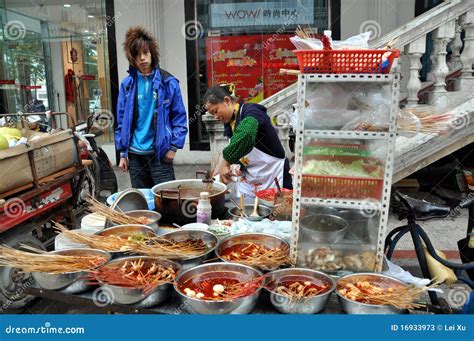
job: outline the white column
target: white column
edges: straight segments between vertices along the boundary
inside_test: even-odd
[[[210,145],[210,149],[211,155],[218,151],[222,151],[228,144],[228,138],[224,136],[224,126],[221,121],[215,119],[213,115],[207,113],[202,116],[202,121],[205,125],[207,131],[209,135]]]
[[[429,103],[435,105],[445,107],[448,103],[447,93],[445,79],[449,71],[446,61],[447,50],[446,49],[449,42],[455,36],[454,28],[455,30],[454,20],[441,26],[436,30],[434,32],[434,40],[436,47],[436,62],[434,66],[433,72],[435,84],[434,85],[434,89],[429,96]]]
[[[459,18],[457,21],[456,19],[455,32],[455,36],[454,40],[450,43],[452,53],[451,58],[451,59],[448,66],[449,66],[450,71],[453,71],[457,69],[462,67],[462,64],[460,58],[460,53],[462,46],[461,33],[463,29]]]
[[[461,76],[459,82],[459,89],[463,91],[472,91],[474,88],[474,78],[471,74],[474,72],[473,68],[474,60],[474,10],[470,10],[461,18],[463,27],[465,32],[464,43],[464,48],[460,58],[462,65]]]
[[[420,57],[425,53],[426,47],[426,36],[423,36],[406,46],[405,51],[410,61],[409,74],[409,79],[406,87],[408,94],[407,103],[407,107],[414,107],[418,105],[418,93],[421,88],[421,82],[419,78],[419,73],[421,66]]]

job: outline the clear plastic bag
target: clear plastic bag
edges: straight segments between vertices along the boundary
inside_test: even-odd
[[[334,50],[345,49],[350,49],[354,50],[361,49],[368,49],[368,42],[370,38],[370,32],[364,32],[364,33],[354,36],[344,40],[338,41],[332,40],[332,46]],[[323,45],[319,39],[315,38],[303,38],[296,36],[290,38],[290,40],[298,50],[323,50]]]

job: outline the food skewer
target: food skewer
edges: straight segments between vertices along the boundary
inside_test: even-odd
[[[244,208],[245,210],[245,203],[244,194],[241,194],[240,197],[240,204],[241,216],[244,216],[244,214],[247,218],[247,213],[246,215]]]
[[[15,249],[8,246],[0,246],[0,266],[18,268],[25,272],[41,272],[53,274],[61,274],[71,272],[88,271],[92,270],[105,263],[107,259],[101,256],[85,256],[52,254],[30,247],[28,249],[37,253],[27,252]]]

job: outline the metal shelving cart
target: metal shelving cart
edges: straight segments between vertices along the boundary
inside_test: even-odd
[[[291,254],[296,265],[330,272],[347,271],[382,271],[384,241],[387,225],[397,130],[396,120],[399,107],[399,74],[299,74],[298,79],[298,106],[306,110],[298,110],[298,122],[296,134]],[[334,87],[335,83],[338,88],[338,98],[327,97],[327,101],[333,103],[333,108],[326,112],[331,115],[338,115],[340,110],[347,110],[341,102],[353,101],[354,96],[364,100],[365,108],[358,107],[357,101],[351,104],[353,116],[384,110],[387,129],[382,132],[348,130],[342,127],[318,126],[318,119],[311,116],[311,109],[312,94],[331,92],[326,87]],[[313,159],[317,162],[335,162],[339,165],[375,165],[379,176],[371,178],[332,175],[330,171],[323,176],[307,170]],[[346,152],[342,155],[330,155],[327,146]],[[325,150],[326,155],[307,154],[316,147],[316,154]],[[328,229],[324,232],[313,227],[323,225]],[[337,220],[343,216],[343,222]]]

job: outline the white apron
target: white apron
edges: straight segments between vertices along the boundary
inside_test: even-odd
[[[245,168],[243,171],[242,177],[238,184],[238,188],[239,192],[247,197],[255,197],[255,184],[260,184],[257,188],[257,190],[261,190],[276,187],[274,180],[276,176],[280,185],[283,185],[283,176],[284,172],[285,158],[281,159],[267,154],[254,147],[249,154],[244,157],[245,161],[244,164]],[[239,116],[242,111],[243,105],[242,105],[239,112]]]

